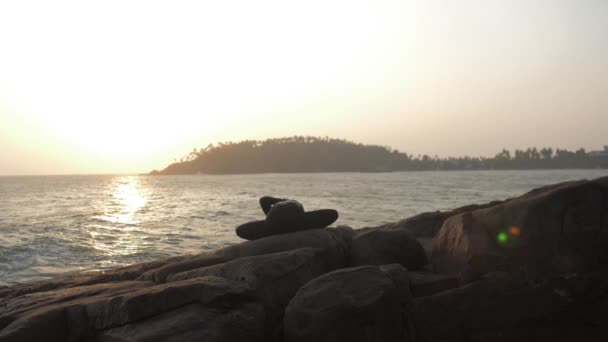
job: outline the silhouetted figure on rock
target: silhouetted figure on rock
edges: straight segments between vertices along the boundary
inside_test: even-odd
[[[301,204],[294,200],[264,196],[259,199],[261,208],[266,216],[265,220],[252,221],[241,225],[236,228],[236,234],[243,239],[253,240],[273,235],[293,232],[310,229],[320,228],[324,228],[335,222],[338,217],[338,212],[333,209],[323,209],[306,212]]]

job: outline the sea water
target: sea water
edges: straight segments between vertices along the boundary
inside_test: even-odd
[[[264,219],[258,204],[258,197],[268,195],[297,199],[308,209],[333,208],[339,210],[340,216],[336,224],[359,228],[393,222],[423,212],[449,209],[464,205],[514,197],[540,186],[561,181],[608,176],[608,170],[539,170],[535,171],[441,171],[378,173],[342,173],[161,176],[114,175],[86,176],[38,176],[0,177],[0,285],[84,270],[98,270],[187,253],[196,253],[243,241],[233,233],[236,226],[247,221]]]

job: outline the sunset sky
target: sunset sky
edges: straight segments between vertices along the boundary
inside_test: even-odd
[[[366,143],[388,145],[411,154],[490,156],[501,150],[538,146],[597,149],[608,143],[608,0],[416,1],[285,1],[47,1],[7,0],[0,3],[0,174],[136,173],[159,169],[192,150],[212,142],[300,135],[328,136]]]

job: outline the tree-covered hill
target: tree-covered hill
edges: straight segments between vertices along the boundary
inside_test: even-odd
[[[153,170],[152,174],[194,174],[198,173],[219,174],[282,172],[371,172],[417,170],[456,170],[479,169],[536,169],[559,168],[608,168],[608,158],[591,156],[582,149],[573,152],[561,149],[543,148],[539,150],[532,148],[525,150],[517,150],[512,154],[507,150],[502,151],[492,158],[478,157],[439,158],[426,155],[413,156],[384,146],[360,144],[340,139],[295,136],[285,138],[269,139],[262,141],[250,140],[212,144],[203,149],[196,150],[160,171]]]

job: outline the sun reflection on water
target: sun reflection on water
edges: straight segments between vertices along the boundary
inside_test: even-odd
[[[113,256],[124,256],[134,254],[140,252],[147,244],[142,238],[139,233],[142,214],[142,210],[147,206],[151,195],[149,188],[145,186],[137,176],[125,176],[114,178],[106,191],[106,197],[102,204],[103,214],[92,217],[102,224],[96,224],[89,232],[92,239],[92,243],[94,248],[106,255]]]
[[[136,213],[147,205],[149,197],[148,194],[142,186],[138,177],[134,176],[120,177],[113,186],[112,194],[112,198],[108,204],[104,207],[104,215],[100,218],[106,221],[131,225],[135,225],[141,223],[136,218]]]

